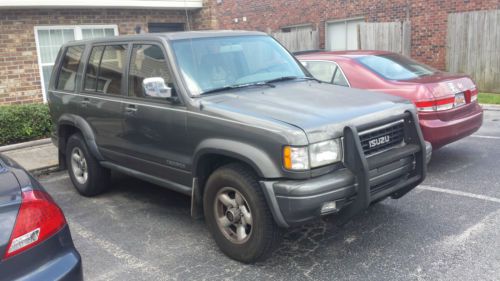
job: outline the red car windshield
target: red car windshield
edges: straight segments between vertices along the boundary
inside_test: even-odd
[[[365,56],[357,58],[356,60],[363,65],[372,71],[386,79],[391,80],[407,80],[435,74],[437,70],[408,58],[398,54],[385,54],[383,55]]]

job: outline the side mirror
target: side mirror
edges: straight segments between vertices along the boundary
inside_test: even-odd
[[[148,78],[145,78],[142,83],[142,86],[144,90],[144,93],[147,97],[158,98],[168,99],[172,97],[172,88],[167,86],[163,78],[159,77],[152,77]]]

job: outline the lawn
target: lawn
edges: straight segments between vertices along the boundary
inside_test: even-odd
[[[500,104],[500,94],[488,93],[479,93],[478,99],[480,104]]]

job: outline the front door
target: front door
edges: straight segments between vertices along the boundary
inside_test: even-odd
[[[188,165],[190,158],[186,141],[186,109],[181,103],[171,101],[177,96],[177,89],[168,66],[165,53],[161,45],[152,43],[148,44],[133,44],[130,57],[128,81],[128,98],[124,108],[125,114],[124,129],[122,137],[124,145],[130,160],[127,167],[186,186],[191,186],[191,176]]]

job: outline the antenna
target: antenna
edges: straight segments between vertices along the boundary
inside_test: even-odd
[[[186,22],[187,30],[189,31],[191,30],[190,25],[190,21],[189,14],[187,9],[186,0],[184,0],[184,6],[185,10]]]

